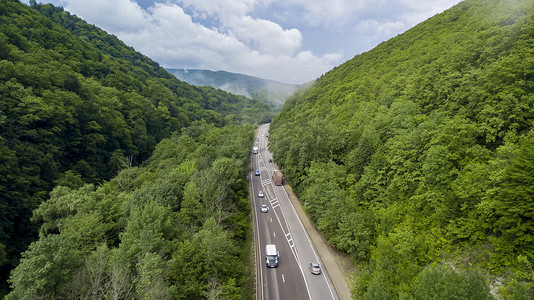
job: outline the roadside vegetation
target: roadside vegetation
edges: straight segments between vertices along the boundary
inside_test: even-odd
[[[140,167],[127,166],[113,179],[97,185],[68,182],[55,188],[47,199],[34,211],[32,220],[40,223],[39,237],[22,256],[22,260],[12,273],[9,281],[13,289],[6,299],[133,299],[216,299],[248,299],[253,292],[247,264],[249,260],[251,241],[247,177],[250,151],[254,131],[252,126],[231,125],[219,128],[198,120],[182,132],[160,141],[150,159]]]
[[[357,268],[352,287],[355,299],[488,299],[494,297],[512,299],[531,299],[534,295],[534,72],[534,6],[532,1],[520,0],[507,1],[467,0],[332,70],[316,81],[313,86],[288,99],[279,115],[274,118],[270,128],[270,150],[300,197],[308,214],[331,244],[351,257]]]

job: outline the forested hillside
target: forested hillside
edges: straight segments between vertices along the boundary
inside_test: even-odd
[[[222,71],[198,70],[182,69],[165,69],[179,79],[194,85],[201,86],[209,86],[235,94],[243,95],[280,108],[290,96],[301,87],[301,85],[291,84],[287,84],[275,81],[263,79],[251,76]]]
[[[24,298],[54,298],[80,286],[68,285],[74,280],[85,287],[82,268],[92,259],[104,259],[109,264],[102,276],[125,276],[129,278],[128,291],[133,293],[131,286],[154,283],[139,270],[169,264],[179,243],[192,247],[211,239],[210,234],[219,234],[213,241],[231,249],[228,257],[241,254],[236,249],[243,246],[246,216],[236,216],[235,211],[246,188],[235,176],[243,179],[247,166],[245,153],[251,143],[252,123],[269,121],[273,114],[271,107],[260,102],[207,87],[198,88],[178,80],[153,61],[125,45],[115,37],[52,5],[37,5],[34,0],[31,7],[14,0],[5,0],[0,2],[0,264],[1,294],[6,292],[9,273],[19,262],[21,253],[35,240],[22,263],[13,274],[14,296],[25,290]],[[237,265],[231,270],[196,269],[200,277],[193,276],[206,287],[210,284],[217,288],[223,285],[239,294],[243,285],[243,266]],[[169,166],[155,166],[173,157],[163,157],[140,169],[135,168],[150,157],[160,141],[173,136],[159,148],[171,147],[169,154],[181,155]],[[183,199],[204,201],[193,205],[190,219],[177,221]],[[118,261],[127,257],[115,252],[115,248],[128,249],[128,264]],[[200,216],[195,205],[210,205]],[[141,239],[154,239],[155,244],[141,243]],[[198,286],[191,285],[192,293],[201,293]],[[170,277],[177,282],[185,279],[175,274]],[[113,178],[125,168],[128,172]],[[170,230],[163,237],[159,230]],[[116,264],[124,268],[117,272]],[[219,201],[217,205],[208,201]]]
[[[271,124],[270,148],[289,181],[300,195],[307,212],[332,245],[349,254],[356,266],[352,284],[354,298],[371,299],[429,299],[486,299],[492,296],[513,299],[533,298],[534,225],[534,2],[526,0],[467,0],[332,70],[316,81],[314,85],[289,99]]]
[[[39,240],[31,245],[20,263],[13,271],[10,280],[13,290],[6,299],[247,299],[253,293],[248,264],[254,260],[250,258],[250,229],[247,175],[249,168],[250,146],[254,136],[253,126],[231,125],[220,128],[202,121],[195,121],[191,126],[159,143],[150,159],[141,167],[127,167],[115,178],[100,185],[84,184],[57,187],[50,193],[50,199],[42,203],[34,212],[33,219],[42,223],[39,233]]]

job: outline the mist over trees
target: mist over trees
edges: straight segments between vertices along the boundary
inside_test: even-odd
[[[243,95],[248,97],[277,107],[281,107],[287,99],[296,91],[304,85],[288,84],[270,80],[263,79],[251,76],[223,71],[218,71],[187,69],[172,69],[168,68],[167,71],[174,75],[179,79],[197,86],[209,86],[235,94]]]
[[[317,80],[311,88],[299,92],[288,100],[270,126],[270,148],[289,181],[300,195],[307,212],[331,244],[351,256],[357,268],[352,282],[353,296],[359,299],[452,298],[488,299],[491,285],[493,295],[506,298],[525,299],[533,296],[534,228],[533,176],[534,140],[533,124],[534,120],[534,3],[524,0],[505,1],[467,0],[332,70]]]

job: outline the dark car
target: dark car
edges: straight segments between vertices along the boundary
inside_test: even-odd
[[[317,263],[310,263],[309,266],[309,268],[312,274],[316,274],[317,275],[321,274],[321,269],[319,264]]]
[[[260,176],[260,171],[258,170],[255,171],[255,176]]]

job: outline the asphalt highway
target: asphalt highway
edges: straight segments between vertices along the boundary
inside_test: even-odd
[[[253,193],[252,202],[252,211],[254,218],[255,247],[257,270],[257,299],[265,300],[278,299],[282,300],[289,299],[338,299],[338,298],[327,272],[323,266],[313,244],[295,210],[283,186],[278,186],[274,184],[271,177],[272,171],[276,169],[276,165],[268,160],[273,158],[267,147],[268,143],[268,123],[260,126],[254,145],[259,148],[258,154],[252,154],[251,164],[250,185]],[[278,268],[270,268],[266,267],[265,248],[266,244],[274,244],[280,253]],[[315,262],[321,264],[322,274],[318,275],[312,274],[308,267],[310,262]],[[261,204],[267,204],[269,212],[261,212]],[[263,198],[258,196],[260,189],[264,194]],[[260,176],[255,175],[256,170],[260,170]]]

